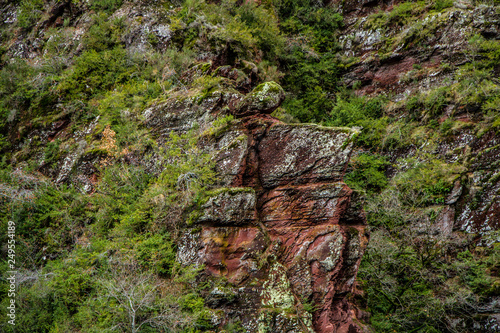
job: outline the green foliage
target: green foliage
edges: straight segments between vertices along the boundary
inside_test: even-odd
[[[442,11],[442,10],[453,6],[453,1],[451,0],[436,0],[432,8],[439,12]]]
[[[105,169],[101,179],[97,188],[97,192],[92,198],[92,202],[96,209],[95,214],[97,231],[106,234],[112,228],[121,221],[124,221],[126,227],[130,230],[140,231],[145,229],[145,225],[148,221],[147,216],[148,212],[139,200],[149,184],[150,176],[142,168],[125,165],[114,165]],[[140,207],[142,208],[140,212],[136,211]]]
[[[44,4],[44,0],[22,0],[19,7],[17,17],[17,21],[20,27],[27,29],[29,29],[41,18]]]
[[[103,11],[108,13],[112,13],[113,12],[121,6],[123,2],[123,0],[92,0],[90,1],[91,7],[92,9],[98,11]]]
[[[197,293],[189,293],[180,299],[179,302],[180,305],[183,310],[188,311],[193,313],[195,312],[199,312],[203,309],[204,305],[204,299],[200,297]]]
[[[100,116],[101,123],[110,125],[116,134],[115,138],[118,149],[125,149],[136,152],[142,152],[148,148],[156,145],[148,131],[145,130],[138,121],[141,111],[149,105],[150,101],[160,96],[163,90],[161,85],[157,83],[151,83],[147,80],[142,81],[138,79],[135,81],[128,81],[127,83],[118,85],[111,91],[106,92],[100,101],[97,112]],[[147,76],[146,69],[142,71],[143,76]]]
[[[45,156],[44,163],[52,165],[53,168],[58,161],[60,156],[60,141],[61,140],[57,139],[53,141],[48,143],[45,148]]]
[[[448,135],[453,126],[453,122],[454,123],[452,119],[448,118],[440,125],[440,130],[443,135]]]
[[[247,331],[239,320],[235,320],[230,322],[229,322],[224,326],[224,330],[228,333],[243,333],[247,332]]]
[[[186,71],[191,64],[195,62],[196,55],[194,51],[188,48],[185,48],[181,50],[177,50],[176,48],[169,48],[164,52],[168,60],[167,62],[172,68],[175,74],[179,75]]]
[[[220,39],[227,44],[231,51],[245,58],[250,57],[251,53],[249,53],[255,45],[256,41],[251,32],[249,27],[241,20],[241,16],[237,15],[227,24],[227,28],[216,32],[213,36],[216,38]]]
[[[427,92],[414,95],[407,99],[406,104],[406,108],[410,113],[413,119],[419,119],[424,116],[431,117],[436,117],[442,114],[445,107],[454,100],[454,94],[450,87],[444,86]]]
[[[367,293],[367,304],[372,314],[371,323],[377,332],[446,332],[451,331],[466,332],[467,328],[453,326],[452,317],[462,317],[471,302],[478,302],[482,299],[478,295],[487,295],[498,292],[498,279],[492,276],[490,269],[496,267],[494,263],[498,258],[498,248],[481,248],[475,254],[468,251],[458,253],[458,260],[448,261],[447,256],[453,245],[442,239],[426,234],[418,236],[405,229],[392,229],[399,231],[389,233],[383,229],[372,232],[370,243],[359,271],[359,276]]]
[[[10,220],[16,222],[16,229],[18,256],[20,263],[29,258],[29,263],[38,265],[43,262],[43,256],[59,257],[70,245],[77,228],[87,221],[85,210],[86,201],[79,194],[76,190],[65,186],[56,186],[33,176],[20,172],[14,172],[6,169],[1,171],[2,175],[2,183],[6,190],[6,195],[0,198],[1,220],[0,226],[6,228],[6,223]],[[0,240],[6,243],[6,234],[0,236]]]
[[[452,268],[457,270],[459,272],[460,282],[468,286],[476,294],[487,296],[491,296],[498,295],[500,288],[500,280],[494,274],[492,270],[498,269],[498,265],[500,257],[500,252],[499,245],[496,244],[489,248],[479,248],[477,252],[473,253],[468,250],[457,254],[457,260],[452,264]]]
[[[93,17],[94,21],[85,37],[84,36],[83,42],[87,50],[93,50],[97,52],[108,50],[120,45],[120,40],[125,28],[123,18],[111,20],[105,14],[101,13]]]
[[[199,104],[200,103],[207,98],[211,96],[214,92],[222,90],[223,88],[224,79],[221,77],[206,76],[202,76],[202,77],[195,79],[194,84],[202,88],[201,95],[199,100]]]
[[[478,65],[482,67],[493,67],[497,65],[500,58],[500,46],[493,40],[486,40],[483,36],[479,35],[473,35],[469,41],[469,46],[470,50],[476,61],[475,65]]]
[[[288,73],[283,79],[283,87],[288,90],[294,93],[293,97],[287,100],[283,103],[283,107],[288,113],[304,122],[319,122],[327,119],[328,114],[324,111],[333,109],[334,103],[327,92],[331,91],[335,91],[339,70],[337,62],[330,53],[326,54],[318,59],[308,56],[306,52],[298,47],[295,47],[288,56],[284,56],[284,61],[288,69]]]
[[[160,276],[168,278],[172,276],[174,263],[175,265],[176,249],[172,241],[168,236],[156,234],[147,238],[136,243],[136,248],[138,263],[148,270],[152,270]]]
[[[413,231],[412,226],[433,223],[454,183],[464,170],[419,152],[415,160],[399,161],[406,166],[392,181],[385,176],[389,163],[382,154],[408,146],[430,144],[455,134],[462,124],[451,119],[438,123],[445,110],[466,108],[481,114],[483,130],[499,129],[500,89],[495,75],[500,57],[498,42],[476,35],[469,40],[471,62],[458,68],[441,66],[454,79],[448,85],[409,97],[406,104],[407,117],[400,117],[400,109],[389,111],[386,98],[357,96],[339,89],[339,76],[349,67],[337,58],[336,34],[343,20],[334,7],[307,0],[275,0],[261,3],[225,0],[219,3],[189,0],[163,17],[172,29],[172,44],[161,54],[152,49],[138,55],[124,50],[127,18],[115,19],[109,15],[123,4],[122,0],[89,1],[92,22],[79,45],[66,16],[64,27],[44,30],[43,56],[35,64],[21,59],[6,59],[7,45],[15,36],[11,30],[2,32],[0,83],[0,149],[7,152],[0,163],[0,184],[4,195],[0,199],[0,230],[9,219],[17,222],[22,275],[35,274],[20,286],[19,332],[104,332],[128,324],[125,306],[108,289],[120,282],[133,286],[125,270],[111,268],[125,258],[137,261],[136,277],[147,277],[144,287],[157,289],[153,306],[141,314],[145,318],[167,310],[174,315],[170,331],[195,332],[212,329],[211,316],[198,289],[193,288],[196,271],[175,264],[176,242],[181,225],[196,217],[217,181],[211,157],[199,149],[197,128],[183,135],[173,133],[156,141],[142,123],[145,108],[194,87],[202,87],[202,98],[216,91],[233,90],[231,79],[208,76],[211,67],[230,65],[237,69],[240,82],[249,78],[244,59],[256,64],[250,84],[280,79],[288,98],[279,112],[288,112],[289,118],[335,126],[362,126],[356,143],[368,152],[353,158],[346,180],[351,187],[368,192],[367,219],[374,232],[360,272],[374,329],[383,332],[434,332],[450,330],[449,318],[468,311],[466,305],[499,293],[498,247],[457,249],[429,232]],[[70,131],[79,131],[98,115],[99,119],[95,132],[86,136],[85,158],[99,158],[98,183],[92,196],[80,193],[77,188],[53,184],[8,166],[13,155],[19,164],[26,160],[33,170],[42,162],[54,169],[64,153],[75,148]],[[408,47],[434,34],[441,21],[423,22],[424,12],[445,10],[453,4],[448,0],[400,3],[389,12],[378,12],[367,19],[363,28],[384,30],[396,27],[403,32],[387,43],[387,53],[395,45]],[[44,16],[44,0],[18,1],[18,24],[23,35]],[[44,131],[56,120],[71,121],[60,140],[45,142],[37,136],[25,138],[32,129]],[[232,116],[218,117],[204,134],[218,136],[232,124]],[[245,331],[237,320],[224,327],[229,332]],[[130,161],[139,154],[152,163],[148,167]],[[214,55],[212,63],[197,63],[198,55]],[[5,309],[5,282],[0,282],[1,309]],[[148,34],[147,41],[155,46],[159,42],[155,34]],[[427,68],[415,65],[412,74],[425,72]],[[314,304],[304,303],[304,310],[314,312]],[[114,134],[105,148],[105,132]],[[157,329],[145,324],[142,332],[153,332]],[[200,70],[202,76],[192,81],[192,72]],[[458,253],[458,260],[450,260],[450,254]],[[473,203],[482,199],[478,191]],[[21,153],[13,149],[23,146]]]
[[[418,1],[416,2],[405,2],[398,5],[394,6],[392,10],[388,12],[380,11],[376,13],[369,16],[365,23],[365,27],[371,29],[385,29],[391,26],[403,26],[416,19],[418,15],[422,13],[425,6],[425,1]]]
[[[428,91],[423,93],[419,93],[408,98],[406,102],[406,108],[410,113],[412,119],[434,119],[442,115],[445,108],[454,104],[461,108],[481,109],[485,113],[491,110],[499,110],[497,96],[500,91],[500,87],[493,74],[495,66],[500,58],[500,47],[494,41],[486,40],[483,36],[475,35],[469,41],[469,46],[472,62],[462,66],[455,72],[454,83],[445,85]],[[451,120],[443,122],[441,129],[444,135],[449,135]]]
[[[359,125],[367,120],[373,120],[381,117],[383,113],[383,107],[384,101],[383,97],[372,98],[370,99],[353,95],[343,96],[340,93],[337,97],[336,104],[332,110],[331,117],[328,121],[328,124],[334,126],[350,126]]]
[[[73,49],[71,45],[72,34],[70,29],[65,29],[49,28],[45,33],[48,38],[44,45],[43,51],[44,53],[44,60],[47,61],[47,66],[51,66],[51,67],[56,69],[56,73],[61,71],[65,65],[61,62],[58,62],[56,57],[67,57]]]
[[[248,2],[242,6],[239,6],[236,11],[240,18],[241,22],[247,26],[253,38],[255,38],[255,44],[256,48],[262,51],[265,59],[273,60],[280,56],[284,46],[285,40],[279,28],[277,19],[275,16],[273,11],[263,6],[258,6],[253,2]]]
[[[358,121],[357,125],[362,127],[361,133],[358,136],[356,141],[358,146],[372,147],[375,148],[381,147],[385,150],[389,150],[395,148],[399,145],[400,141],[400,137],[395,137],[387,130],[391,128],[389,118],[385,117],[377,119],[366,119]]]
[[[273,60],[280,54],[284,43],[284,39],[278,27],[278,21],[272,10],[263,6],[258,6],[252,2],[241,4],[231,0],[227,0],[219,4],[211,4],[200,1],[185,1],[176,18],[190,28],[181,28],[182,24],[174,23],[174,27],[179,26],[174,37],[181,49],[191,48],[198,38],[208,38],[212,44],[219,48],[225,54],[226,60],[229,64],[234,64],[237,59],[253,59],[257,52],[262,52],[266,59]],[[198,19],[193,12],[202,12],[210,23],[220,27],[208,33],[202,26],[190,24]]]
[[[10,63],[6,64],[0,71],[0,130],[8,124],[12,125],[18,120],[23,117],[31,119],[42,114],[48,114],[47,109],[51,109],[57,98],[53,91],[54,82],[58,73],[54,73],[50,68],[44,67],[35,68],[29,65],[25,60],[17,59],[13,59]]]
[[[334,32],[342,25],[342,16],[328,6],[324,7],[310,0],[277,0],[273,2],[280,18],[283,22],[281,26],[284,32],[291,35],[301,34],[312,37],[313,41],[311,46],[317,51],[322,52],[326,52],[332,50],[335,46]]]
[[[395,179],[395,183],[401,191],[401,198],[404,203],[414,206],[419,206],[431,204],[442,204],[452,188],[454,182],[461,170],[459,166],[448,165],[435,159],[426,163],[416,163],[407,171],[398,175]]]
[[[213,137],[217,137],[226,131],[229,127],[234,117],[233,115],[227,115],[229,116],[220,117],[214,120],[211,125],[209,129],[208,129],[202,134]]]
[[[384,173],[386,166],[389,164],[385,157],[381,156],[364,154],[360,154],[351,160],[352,171],[346,174],[345,179],[346,183],[352,188],[360,190],[366,190],[368,193],[379,192],[387,186],[388,182],[387,178]]]
[[[130,60],[125,50],[117,46],[116,48],[99,52],[92,50],[84,52],[81,56],[77,58],[75,64],[69,74],[64,78],[59,87],[60,91],[69,95],[71,99],[86,98],[96,94],[102,94],[103,90],[110,90],[117,84],[126,82],[137,69]]]
[[[43,269],[32,271],[22,269],[21,274],[27,278],[24,283],[19,285],[18,289],[16,321],[16,329],[23,332],[48,332],[57,327],[65,326],[70,319],[79,309],[95,286],[95,268],[103,264],[101,253],[103,244],[96,242],[90,249],[75,249],[70,257],[65,260],[50,260]],[[75,331],[75,326],[71,326],[67,328]],[[9,300],[4,297],[4,302]]]

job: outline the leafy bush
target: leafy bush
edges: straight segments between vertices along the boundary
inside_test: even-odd
[[[114,165],[105,169],[100,182],[97,188],[97,192],[92,198],[92,202],[96,209],[95,214],[97,225],[97,232],[107,234],[109,230],[121,221],[126,219],[127,225],[133,229],[143,230],[144,224],[147,220],[139,216],[139,222],[135,214],[135,219],[129,215],[133,214],[140,204],[139,200],[146,189],[150,180],[150,176],[142,168],[138,167],[123,165]],[[143,212],[147,214],[147,209]]]
[[[99,11],[103,11],[109,13],[110,13],[114,11],[122,5],[123,1],[124,0],[91,0],[91,8],[94,10]]]
[[[462,320],[466,317],[471,303],[480,303],[483,297],[478,295],[498,292],[498,283],[492,288],[495,279],[489,269],[498,258],[498,247],[472,253],[468,251],[458,253],[458,260],[450,262],[446,259],[449,251],[456,251],[453,244],[441,238],[425,234],[417,234],[406,227],[406,232],[399,228],[395,229],[390,233],[383,229],[372,232],[370,243],[363,259],[359,273],[364,289],[367,293],[367,306],[372,313],[371,324],[377,332],[469,332],[469,327],[454,325],[454,321],[458,319]]]
[[[453,1],[451,0],[436,0],[433,6],[433,10],[434,9],[438,11],[441,11],[446,8],[452,7],[453,5]]]
[[[57,139],[52,142],[47,143],[47,144],[45,148],[45,154],[44,163],[49,164],[53,165],[51,166],[53,167],[55,163],[59,160],[60,154],[60,141],[61,140]]]
[[[314,1],[306,0],[277,0],[272,2],[277,10],[279,16],[282,21],[281,27],[284,32],[291,35],[301,34],[312,37],[313,41],[311,46],[317,51],[322,52],[327,52],[331,50],[335,47],[335,42],[334,33],[342,24],[342,16],[333,9],[328,6],[324,7]]]
[[[376,13],[369,16],[365,24],[365,27],[371,29],[384,29],[390,26],[403,26],[407,24],[411,21],[416,19],[420,13],[422,13],[425,6],[425,1],[418,1],[416,2],[405,2],[394,6],[392,10],[388,12],[380,11]]]
[[[41,18],[44,2],[43,0],[21,0],[20,4],[17,17],[17,21],[20,27],[27,29],[29,29]]]
[[[295,48],[289,56],[285,57],[284,61],[285,65],[288,69],[288,74],[283,77],[283,87],[289,90],[293,93],[292,98],[285,100],[283,107],[288,113],[297,118],[303,122],[320,122],[326,120],[328,116],[327,111],[333,109],[334,103],[328,93],[330,91],[335,91],[339,70],[337,62],[331,56],[331,54],[327,54],[318,59],[309,57],[303,50]]]
[[[384,101],[383,97],[372,98],[370,99],[353,95],[344,96],[343,94],[339,94],[335,105],[332,110],[330,119],[328,120],[328,124],[335,126],[351,126],[358,125],[367,120],[373,120],[379,118],[383,115],[383,107]]]
[[[104,13],[100,13],[93,16],[94,21],[87,33],[84,37],[83,42],[87,51],[92,50],[99,52],[111,49],[120,45],[120,40],[125,28],[123,18],[118,18],[111,21]]]
[[[64,78],[59,87],[59,90],[69,95],[69,98],[76,99],[81,98],[85,99],[93,95],[97,95],[101,94],[106,90],[110,90],[117,84],[126,82],[135,71],[135,67],[128,57],[126,51],[119,47],[99,52],[92,50],[84,52],[76,61],[68,76]]]
[[[388,182],[387,178],[384,173],[386,166],[389,164],[386,158],[382,156],[364,154],[360,154],[352,159],[351,162],[352,171],[348,172],[345,177],[346,183],[352,188],[360,190],[366,190],[368,193],[379,192],[387,186]]]
[[[403,202],[412,206],[420,206],[432,204],[442,204],[453,187],[453,183],[457,178],[462,169],[458,166],[449,165],[436,160],[425,163],[416,163],[405,172],[398,175],[395,179],[395,183],[401,191],[401,197]]]
[[[175,263],[176,253],[176,249],[170,238],[164,235],[155,234],[137,243],[136,248],[138,261],[146,270],[152,270],[161,277],[171,278],[173,267]]]

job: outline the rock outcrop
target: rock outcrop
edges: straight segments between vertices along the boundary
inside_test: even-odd
[[[391,12],[397,4],[380,1],[348,1],[337,4],[344,15],[345,26],[340,41],[343,57],[355,59],[343,77],[344,84],[355,88],[357,94],[371,96],[392,93],[394,103],[404,101],[414,94],[427,93],[456,81],[455,71],[471,61],[470,57],[478,56],[472,41],[474,36],[481,36],[490,41],[500,39],[499,25],[500,15],[495,6],[483,4],[476,6],[467,1],[458,1],[446,11],[428,11],[414,16],[411,22],[382,26],[376,24],[373,14],[384,15]],[[500,153],[498,134],[494,128],[481,133],[471,127],[481,122],[482,115],[474,101],[462,106],[456,101],[450,101],[438,121],[453,119],[464,125],[453,133],[454,139],[441,138],[434,148],[428,148],[435,155],[451,164],[458,161],[469,169],[462,182],[462,186],[458,186],[446,201],[444,210],[438,220],[446,234],[459,230],[483,236],[500,228],[500,209],[498,197],[498,160]],[[417,156],[421,148],[412,144],[401,149],[391,150],[387,154],[392,163],[398,164],[397,160]]]
[[[209,139],[202,146],[213,147],[223,188],[219,189],[200,207],[192,229],[186,231],[179,246],[178,260],[185,264],[204,265],[207,275],[226,278],[232,288],[231,297],[225,300],[217,286],[206,298],[215,300],[209,304],[215,309],[223,310],[222,321],[237,317],[249,332],[361,332],[355,321],[355,312],[348,300],[353,288],[358,266],[367,243],[364,213],[352,203],[353,191],[341,182],[357,131],[346,128],[329,128],[313,125],[287,125],[267,115],[258,114],[234,121],[225,132]]]

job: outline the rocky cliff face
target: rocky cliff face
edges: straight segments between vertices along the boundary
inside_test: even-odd
[[[46,263],[69,259],[68,253],[100,259],[84,261],[71,277],[87,279],[72,290],[59,280],[49,283],[46,299],[29,303],[39,285],[26,285],[23,296],[36,318],[46,318],[45,327],[67,332],[86,331],[85,321],[100,320],[98,330],[125,324],[108,320],[116,304],[105,304],[100,313],[94,313],[94,296],[101,299],[102,286],[94,282],[113,259],[131,256],[135,266],[171,284],[173,265],[198,267],[201,273],[188,289],[199,304],[191,307],[182,296],[169,308],[190,316],[182,329],[223,331],[237,321],[245,332],[366,332],[370,317],[357,306],[378,316],[371,324],[382,330],[407,331],[494,332],[499,329],[499,268],[492,243],[497,243],[500,224],[499,127],[499,6],[466,1],[370,1],[295,2],[291,13],[281,2],[265,5],[230,1],[221,5],[216,1],[37,1],[0,2],[0,85],[0,151],[1,194],[13,198],[27,188],[26,202],[39,195],[53,198],[20,208],[4,200],[0,204],[22,220],[30,222],[18,235],[33,242],[29,250],[40,257],[24,268],[29,281],[38,281],[34,272],[48,266],[46,277],[59,278],[74,258],[53,269]],[[369,156],[364,190],[372,191],[367,200],[344,183],[344,175],[356,169],[358,156]],[[365,272],[364,287],[370,295],[353,302],[360,293],[356,280],[363,254],[381,274]],[[308,102],[319,114],[306,118],[358,128],[298,124],[297,118],[310,111]],[[72,310],[67,314],[51,302],[54,295],[67,295]],[[364,207],[373,220],[370,247]],[[367,111],[379,97],[380,110]],[[39,308],[50,308],[43,316],[34,311]],[[185,163],[169,175],[172,165]],[[366,180],[375,174],[375,186]],[[39,187],[39,179],[51,179]]]
[[[222,290],[216,286],[207,297],[212,308],[222,310],[219,320],[225,322],[230,318],[241,318],[244,327],[251,332],[359,332],[355,310],[349,303],[360,261],[368,240],[365,230],[365,216],[359,205],[359,198],[341,181],[358,131],[345,128],[330,128],[313,125],[287,125],[265,114],[281,102],[272,92],[256,94],[263,87],[258,87],[238,104],[249,111],[248,105],[256,105],[259,100],[270,100],[265,107],[254,108],[254,115],[238,118],[220,133],[205,138],[199,144],[216,158],[216,166],[222,186],[198,208],[190,228],[186,229],[179,243],[178,260],[185,265],[203,265],[208,276],[227,279],[232,287]],[[239,117],[244,113],[236,109],[233,113]]]
[[[446,194],[440,201],[420,205],[436,210],[435,218],[427,221],[417,219],[406,226],[415,230],[414,235],[423,235],[435,241],[446,242],[455,248],[465,247],[472,252],[476,251],[476,246],[493,248],[497,242],[500,225],[498,161],[500,156],[498,128],[492,121],[498,114],[498,103],[489,110],[488,101],[498,95],[498,60],[492,56],[500,38],[498,3],[475,1],[454,1],[440,7],[438,3],[388,1],[348,1],[340,3],[335,2],[344,16],[345,25],[340,37],[341,51],[349,69],[343,76],[344,85],[351,86],[358,96],[373,97],[384,95],[389,100],[385,114],[393,124],[384,130],[381,143],[373,147],[359,147],[353,156],[371,151],[385,157],[391,164],[384,173],[394,184],[417,164],[441,160],[441,170],[449,169],[450,180]],[[498,290],[473,301],[469,311],[474,314],[471,320],[451,314],[447,330],[497,332],[499,323]],[[492,271],[491,286],[499,282],[495,267]],[[477,75],[480,68],[487,73],[484,77]],[[474,241],[461,243],[467,236]],[[378,208],[372,207],[370,212],[377,212]],[[365,131],[374,131],[368,125]],[[423,167],[417,174],[425,172]]]
[[[348,1],[338,6],[344,15],[345,28],[340,39],[343,57],[352,59],[348,72],[343,75],[343,83],[354,88],[359,95],[374,96],[379,94],[390,95],[393,115],[404,114],[404,104],[416,95],[428,96],[434,93],[440,95],[446,105],[438,120],[440,124],[451,119],[457,122],[452,134],[434,140],[427,136],[428,144],[419,147],[415,141],[399,149],[390,149],[386,152],[391,161],[397,165],[404,159],[421,156],[426,153],[438,156],[450,164],[461,164],[469,171],[463,182],[457,183],[453,192],[446,201],[446,209],[438,220],[443,226],[451,223],[450,229],[482,234],[499,228],[500,214],[498,195],[497,161],[500,155],[498,136],[495,129],[479,126],[485,120],[480,110],[484,97],[468,99],[462,95],[482,95],[481,78],[476,78],[472,85],[477,85],[474,92],[469,93],[465,87],[460,87],[461,91],[455,92],[460,81],[457,77],[464,66],[474,60],[490,56],[471,42],[475,35],[491,42],[500,39],[498,6],[485,4],[476,5],[468,1],[459,1],[445,11],[435,10],[431,5],[390,2],[371,1],[362,3]],[[485,97],[495,93],[489,90]],[[451,87],[450,92],[442,87]],[[426,107],[435,107],[430,103]]]

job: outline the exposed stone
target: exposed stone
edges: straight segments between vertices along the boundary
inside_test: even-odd
[[[285,93],[282,87],[273,81],[260,84],[242,99],[236,110],[233,111],[233,114],[238,117],[241,117],[253,115],[261,113],[266,114],[270,114],[281,105],[285,97]]]
[[[320,182],[325,181],[334,182],[342,179],[352,146],[351,138],[357,134],[356,130],[344,129],[326,128],[314,125],[295,126],[289,125],[276,125],[271,128],[259,144],[260,158],[259,170],[262,186],[269,188],[287,184],[301,184],[311,182]]]
[[[195,96],[183,95],[181,92],[178,96],[174,96],[164,101],[158,102],[154,104],[143,112],[144,122],[148,127],[152,128],[154,132],[163,137],[168,137],[172,131],[183,133],[189,130],[199,121],[207,117],[220,100],[221,96],[214,97],[209,100],[205,100],[206,104],[204,108],[199,104]]]
[[[206,299],[206,304],[211,307],[219,307],[222,305],[230,303],[234,301],[237,296],[235,292],[226,288],[219,287],[215,287],[209,294],[207,298]]]
[[[222,186],[230,186],[234,181],[238,175],[243,164],[244,165],[248,150],[248,136],[241,131],[230,131],[225,133],[223,137],[218,142],[214,149],[218,151],[215,156],[216,162],[216,170],[220,176],[222,184]]]
[[[210,198],[203,206],[203,213],[196,223],[201,223],[215,225],[239,225],[252,224],[256,219],[256,212],[255,207],[256,203],[256,199],[254,190],[250,188],[232,188],[228,189],[223,189],[216,195]]]
[[[263,204],[260,209],[261,213],[261,220],[268,228],[281,228],[317,225],[327,223],[334,224],[338,224],[340,217],[339,213],[343,211],[343,206],[347,206],[347,201],[349,190],[345,184],[341,183],[331,183],[333,184],[308,185],[280,187],[267,192],[263,195],[261,200]]]
[[[359,263],[367,243],[365,232],[365,217],[360,203],[351,204],[352,191],[341,181],[352,147],[352,140],[358,131],[345,128],[327,128],[311,125],[285,125],[263,114],[234,122],[209,146],[217,163],[216,169],[226,185],[248,187],[223,189],[213,195],[201,208],[201,213],[195,223],[202,227],[198,237],[184,236],[181,244],[191,244],[178,249],[187,253],[178,258],[185,264],[205,265],[207,274],[224,277],[244,290],[252,290],[250,300],[241,295],[232,302],[212,301],[214,307],[222,308],[228,315],[237,313],[249,332],[310,332],[359,331],[353,319],[355,315],[346,297],[352,290]],[[316,308],[311,314],[304,310],[304,304],[311,302]]]

